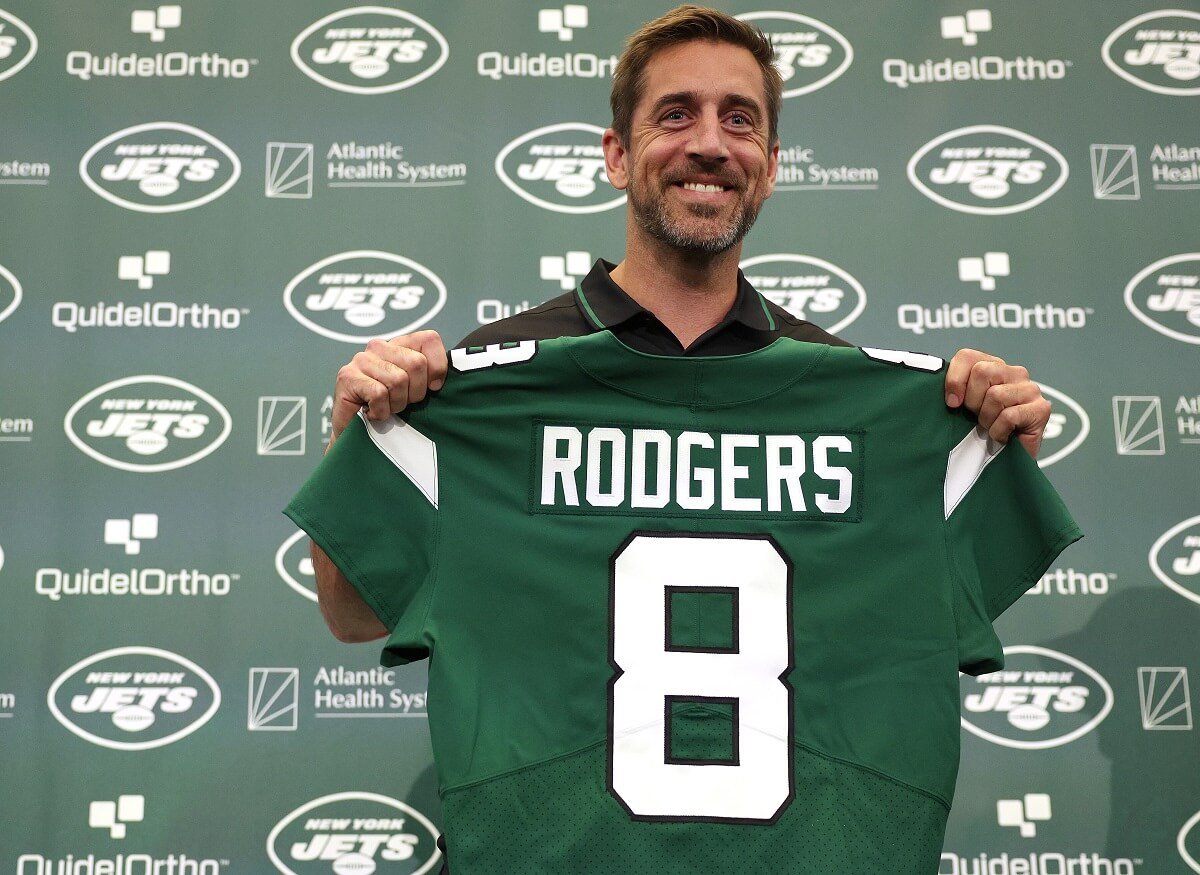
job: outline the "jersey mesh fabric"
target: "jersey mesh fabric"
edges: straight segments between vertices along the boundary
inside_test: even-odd
[[[605,751],[603,744],[448,794],[443,799],[452,875],[494,875],[500,873],[588,873],[592,875],[728,873],[794,873],[798,875],[920,875],[936,872],[947,808],[932,797],[867,771],[797,748],[794,753],[796,797],[774,824],[707,823],[701,831],[689,824],[633,823],[605,787]]]

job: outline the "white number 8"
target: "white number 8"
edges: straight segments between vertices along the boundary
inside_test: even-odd
[[[612,659],[619,671],[610,685],[610,771],[612,792],[635,819],[774,820],[792,799],[792,695],[785,678],[791,667],[791,570],[789,561],[768,538],[643,533],[632,537],[613,559]],[[736,760],[731,762],[682,763],[668,760],[668,698],[734,700]],[[737,648],[720,652],[668,649],[667,589],[734,591]]]

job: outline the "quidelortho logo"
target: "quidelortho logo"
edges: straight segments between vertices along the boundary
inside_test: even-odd
[[[571,51],[559,52],[538,51],[513,53],[496,50],[481,51],[476,60],[477,75],[497,81],[512,78],[551,79],[569,78],[578,79],[611,79],[618,59],[614,54],[600,55],[587,49],[586,43],[582,46],[574,45]],[[560,7],[540,8],[536,14],[536,31],[542,35],[550,35],[557,43],[572,42],[586,34],[590,18],[588,6],[581,4],[566,4]],[[546,36],[540,36],[534,44],[540,49],[545,45]],[[532,14],[528,21],[534,24]]]
[[[1038,463],[1041,468],[1046,468],[1066,457],[1082,444],[1090,432],[1090,419],[1085,409],[1067,394],[1039,382],[1038,386],[1044,395],[1052,404],[1053,410],[1043,434],[1043,444],[1039,454]]]
[[[594,213],[618,207],[626,201],[624,193],[613,190],[608,183],[601,144],[604,129],[591,124],[568,122],[537,128],[512,140],[497,155],[494,166],[498,176],[507,187],[526,201],[550,211],[575,214]]]
[[[184,467],[209,455],[223,443],[231,431],[232,421],[228,412],[218,400],[201,389],[176,378],[156,375],[138,375],[115,380],[92,390],[72,405],[63,421],[68,439],[85,454],[111,467],[128,471],[153,473]]]
[[[177,48],[153,53],[145,53],[146,43],[162,44],[181,31],[185,34],[183,6],[176,4],[147,5],[130,12],[127,45],[117,51],[97,52],[86,50],[72,50],[66,54],[66,73],[84,81],[113,78],[160,79],[196,78],[209,79],[246,79],[259,60],[245,57],[229,57],[205,48],[197,52]]]
[[[111,303],[101,300],[95,303],[61,301],[51,304],[51,325],[73,334],[82,329],[99,328],[152,328],[218,330],[230,330],[240,327],[243,316],[249,313],[247,308],[220,307],[204,302],[183,304],[166,300],[147,300],[140,292],[153,290],[155,277],[166,277],[170,274],[171,255],[166,250],[151,250],[139,255],[122,256],[118,259],[117,280],[136,284],[138,291],[133,293],[133,300],[122,300]]]
[[[171,652],[151,647],[128,646],[97,653],[66,669],[49,688],[47,702],[52,715],[70,732],[94,744],[111,749],[135,751],[165,746],[186,737],[207,723],[220,706],[221,692],[214,679],[196,663]]]
[[[374,338],[389,338],[415,330],[429,321],[440,312],[446,302],[447,290],[441,279],[425,266],[405,257],[382,251],[360,250],[340,253],[321,260],[302,271],[287,284],[283,295],[285,307],[296,320],[311,331],[331,339],[358,344]]]
[[[843,330],[861,314],[866,304],[866,293],[860,282],[845,270],[825,260],[805,255],[776,253],[751,257],[742,261],[740,267],[749,283],[769,300],[782,307],[797,318],[814,322],[832,334]]]
[[[1172,256],[1154,262],[1137,273],[1128,283],[1124,292],[1124,302],[1134,316],[1154,330],[1173,339],[1192,344],[1200,344],[1200,251]]]
[[[22,288],[20,282],[14,274],[2,265],[0,265],[0,323],[14,312],[21,302],[22,298]]]
[[[922,60],[908,60],[900,58],[888,58],[883,61],[882,74],[885,82],[904,88],[932,83],[985,82],[1041,82],[1064,79],[1072,61],[1057,58],[1041,59],[1026,55],[1006,57],[995,54],[971,54],[964,57],[927,58]],[[960,47],[977,47],[982,40],[987,41],[993,32],[993,17],[990,8],[970,9],[963,14],[940,17],[940,30],[942,38]]]
[[[854,59],[854,51],[849,41],[834,28],[814,18],[796,13],[779,11],[759,11],[740,14],[734,17],[752,24],[762,30],[771,41],[775,54],[774,64],[781,74],[784,84],[783,98],[788,98],[813,92],[833,82],[847,70]]]
[[[22,21],[10,13],[0,9],[0,81],[10,78],[27,66],[36,54],[39,42],[34,32]]]
[[[410,87],[434,75],[445,63],[449,55],[449,46],[442,34],[428,22],[409,12],[383,6],[357,6],[333,13],[320,19],[301,32],[291,44],[291,56],[295,64],[306,76],[331,89],[354,94],[373,95],[396,91]]]
[[[936,203],[949,209],[979,215],[1007,215],[1030,209],[1051,197],[1065,184],[1069,173],[1067,161],[1058,150],[1041,140],[1015,129],[994,125],[976,125],[949,131],[928,142],[913,155],[907,166],[908,177],[916,189]]]
[[[282,580],[296,592],[315,603],[317,599],[315,584],[315,576],[306,533],[301,530],[288,537],[277,550],[275,556],[275,568]]]
[[[1110,685],[1098,672],[1074,657],[1039,646],[1021,645],[1004,648],[1006,667],[1002,670],[977,677],[960,676],[961,722],[964,729],[995,744],[1020,749],[1044,749],[1063,745],[1082,737],[1102,722],[1113,706],[1113,693]]]
[[[1142,89],[1160,94],[1186,96],[1200,94],[1200,31],[1200,12],[1169,9],[1149,12],[1135,17],[1121,25],[1105,39],[1101,51],[1104,62],[1114,73]]]
[[[230,148],[211,135],[190,125],[168,122],[151,122],[120,130],[99,141],[84,154],[79,165],[80,175],[86,185],[104,199],[126,209],[149,213],[169,213],[195,208],[218,198],[236,184],[241,172],[241,162]]]
[[[113,554],[107,553],[105,562],[96,567],[89,566],[78,569],[63,567],[41,567],[35,570],[34,591],[53,602],[85,596],[193,597],[197,598],[218,597],[229,595],[233,583],[241,580],[238,573],[193,566],[170,566],[154,556],[147,560],[148,564],[110,564]],[[135,513],[128,517],[124,516],[105,520],[103,531],[103,543],[112,547],[118,547],[125,556],[141,556],[144,546],[155,544],[159,536],[159,516],[153,513]],[[152,552],[160,555],[163,551],[159,548]]]
[[[1072,567],[1064,568],[1058,567],[1045,573],[1033,587],[1026,591],[1025,596],[1054,595],[1073,596],[1077,595],[1086,596],[1104,595],[1108,593],[1111,585],[1117,578],[1117,574],[1097,571],[1078,570]]]
[[[267,838],[267,852],[276,869],[285,875],[327,875],[331,871],[340,875],[379,873],[383,875],[426,875],[441,863],[441,853],[436,845],[437,829],[419,810],[391,797],[371,792],[351,791],[319,797],[295,809],[278,822]]]
[[[1200,515],[1185,520],[1167,530],[1151,547],[1148,558],[1152,571],[1159,580],[1177,593],[1200,605]]]

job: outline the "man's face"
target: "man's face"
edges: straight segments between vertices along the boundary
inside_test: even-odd
[[[606,132],[604,140],[608,177],[617,188],[626,189],[635,223],[643,232],[672,248],[715,255],[739,243],[752,225],[764,200],[772,194],[779,146],[770,142],[763,75],[750,51],[724,42],[694,41],[669,47],[654,55],[646,67],[643,92],[633,114],[629,144],[621,144],[613,131]]]

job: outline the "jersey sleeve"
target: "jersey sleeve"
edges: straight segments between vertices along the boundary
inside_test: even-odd
[[[393,664],[424,657],[421,636],[436,567],[438,527],[436,446],[413,427],[396,417],[382,425],[364,422],[360,415],[352,421],[284,511],[328,555],[392,634],[385,648],[385,660]]]
[[[981,674],[1003,668],[1003,651],[991,623],[1032,586],[1066,547],[1083,536],[1081,531],[1034,459],[1015,440],[1003,445],[989,439],[985,432],[963,418],[956,418],[953,428],[944,485],[945,532],[950,560],[956,576],[955,606],[961,670],[969,674]]]

